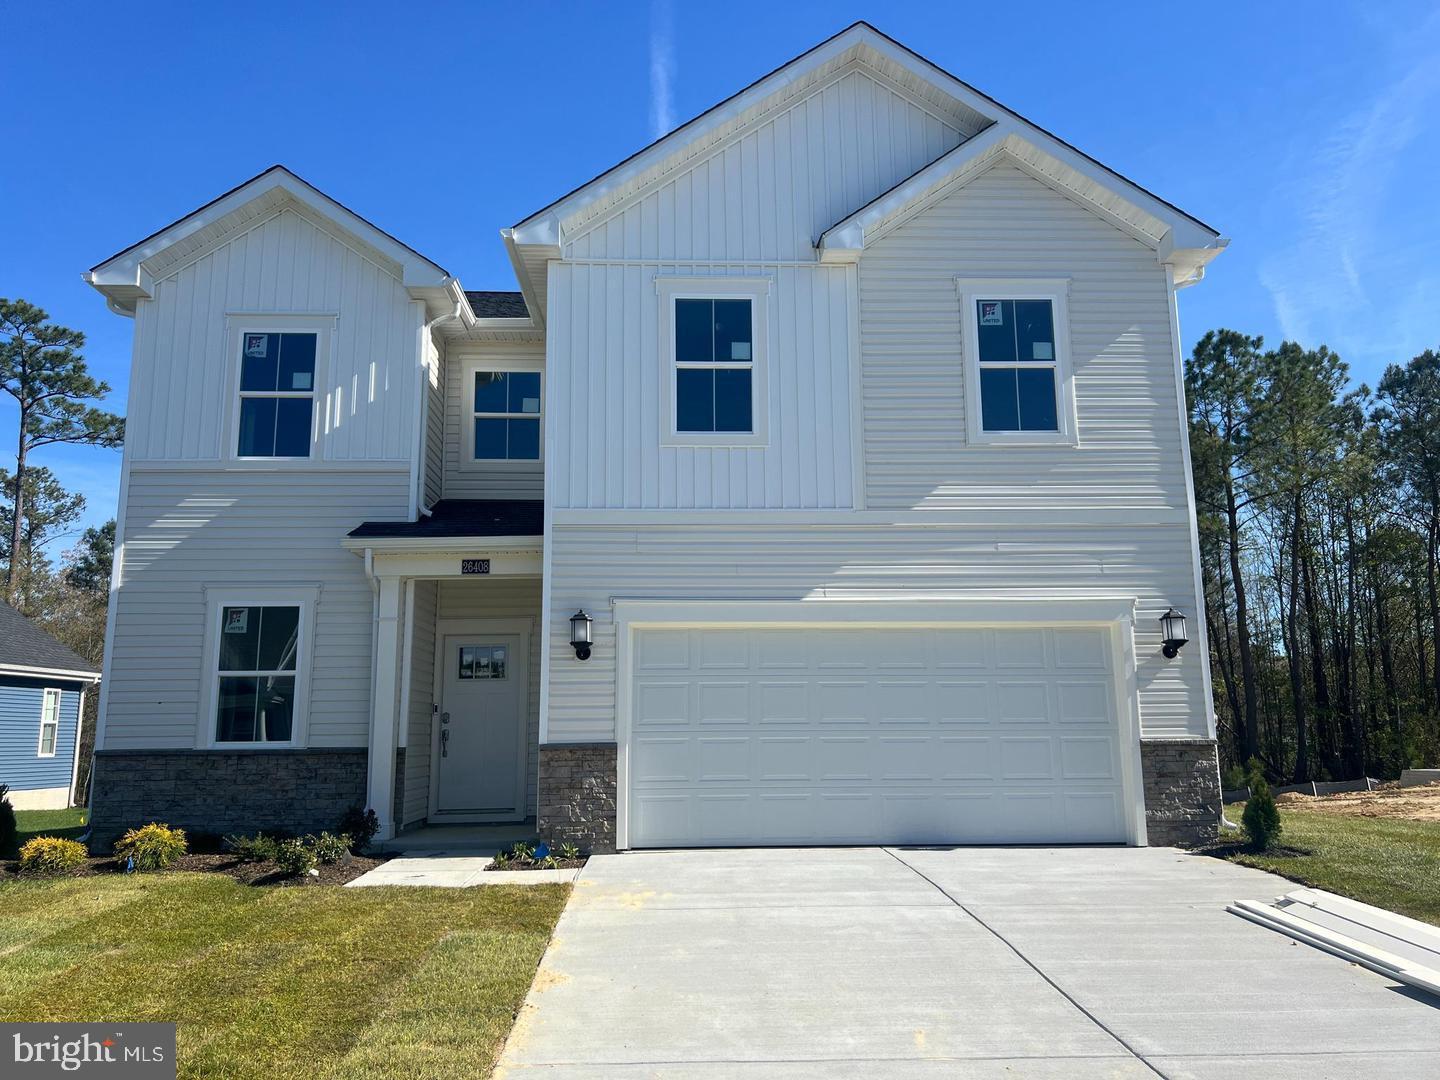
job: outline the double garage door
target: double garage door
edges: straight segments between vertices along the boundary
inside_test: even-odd
[[[1107,627],[1043,628],[638,628],[634,629],[628,758],[628,844],[632,847],[821,844],[1081,843],[1126,841],[1127,820],[1113,650]]]

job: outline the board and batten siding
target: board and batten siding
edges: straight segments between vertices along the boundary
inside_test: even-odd
[[[852,268],[827,266],[605,265],[551,263],[546,400],[550,408],[546,488],[556,508],[653,509],[760,508],[846,508],[854,505],[851,326],[855,313]],[[767,446],[729,448],[662,445],[662,364],[667,362],[659,339],[657,275],[770,277],[767,359],[769,434]]]
[[[1205,737],[1207,721],[1203,689],[1203,655],[1192,646],[1172,661],[1161,657],[1158,617],[1169,605],[1194,593],[1187,526],[1181,524],[1074,527],[926,526],[912,517],[883,525],[648,525],[641,527],[555,525],[552,537],[548,743],[608,741],[616,738],[616,647],[611,600],[617,598],[692,600],[699,615],[705,600],[838,598],[908,600],[1011,597],[1050,600],[1137,596],[1135,637],[1142,732],[1145,737]],[[569,617],[578,606],[593,614],[595,643],[591,660],[578,662],[569,643]]]
[[[943,510],[1014,508],[1056,510],[1099,508],[1186,513],[1187,503],[1167,279],[1153,251],[1094,214],[1014,167],[1001,163],[868,246],[859,264],[865,496],[868,508]],[[1068,278],[1069,347],[1074,379],[1079,446],[1014,446],[967,445],[963,346],[956,278]]]
[[[963,141],[956,117],[943,117],[883,80],[852,67],[767,120],[758,120],[696,161],[687,163],[671,178],[642,191],[593,222],[588,222],[565,244],[565,259],[649,259],[659,254],[674,260],[765,262],[814,259],[814,241],[831,226]]]
[[[437,581],[413,581],[414,590],[410,676],[404,769],[404,788],[400,825],[406,825],[422,820],[428,816],[432,750],[432,735],[436,646]]]
[[[172,271],[156,285],[154,298],[138,305],[128,403],[127,453],[133,461],[222,459],[234,452],[221,441],[229,433],[239,356],[233,354],[235,323],[259,315],[336,315],[329,356],[317,358],[317,458],[335,461],[410,461],[415,453],[414,396],[418,391],[417,333],[422,315],[398,279],[340,239],[287,208]]]
[[[0,676],[0,782],[17,792],[63,788],[68,790],[71,783],[79,712],[80,689],[71,681]],[[46,688],[61,690],[59,721],[54,757],[40,757],[38,753],[44,692]]]
[[[475,461],[472,456],[470,426],[473,422],[473,388],[466,385],[466,372],[476,365],[483,371],[487,359],[501,364],[522,363],[544,368],[545,348],[544,343],[499,342],[492,344],[466,346],[449,350],[445,359],[444,497],[454,499],[542,499],[544,489],[544,463],[519,461],[491,462]],[[542,409],[549,404],[547,395],[542,393]],[[549,419],[542,415],[542,431]]]
[[[535,814],[538,786],[539,709],[541,678],[541,613],[542,591],[540,578],[497,577],[481,581],[447,580],[439,582],[438,616],[442,619],[482,619],[531,620],[530,649],[527,659],[528,676],[527,757],[527,805],[530,816]]]
[[[374,596],[361,559],[339,546],[346,533],[364,520],[407,520],[411,495],[409,469],[228,471],[136,466],[132,463],[128,483],[124,547],[116,612],[103,745],[105,749],[194,748],[199,724],[213,723],[200,691],[209,657],[204,656],[206,589],[321,587],[312,637],[308,745],[315,747],[364,747],[368,741]]]

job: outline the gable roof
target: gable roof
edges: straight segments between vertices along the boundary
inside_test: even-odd
[[[85,280],[108,298],[111,308],[121,314],[133,314],[136,301],[153,297],[155,283],[181,262],[286,207],[335,227],[367,255],[395,275],[415,295],[441,306],[454,303],[451,275],[445,269],[315,187],[282,165],[274,165],[175,221],[102,261],[83,275]]]
[[[1148,214],[1141,231],[1152,244],[1199,251],[1224,247],[1219,231],[1017,113],[862,20],[839,32],[516,224],[503,233],[524,292],[538,318],[543,317],[544,290],[542,269],[547,259],[556,257],[564,238],[630,195],[685,165],[732,132],[777,109],[846,66],[859,62],[950,116],[967,141],[1000,124],[1013,139],[1006,150],[1023,158],[1022,142],[1030,144],[1036,172],[1050,169],[1052,179],[1089,203],[1099,198],[1113,216],[1119,203],[1134,204],[1137,223]],[[1198,255],[1189,262],[1204,263]]]
[[[95,666],[4,602],[0,602],[0,673],[43,674],[58,673],[85,678],[100,674]]]

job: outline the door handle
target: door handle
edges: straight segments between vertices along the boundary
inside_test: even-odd
[[[448,757],[448,743],[450,736],[450,731],[448,729],[442,729],[441,736],[442,757]]]

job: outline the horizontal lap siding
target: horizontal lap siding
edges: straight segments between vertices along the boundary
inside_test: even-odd
[[[231,448],[222,444],[234,405],[233,373],[238,364],[227,313],[337,314],[330,358],[317,364],[317,410],[323,412],[318,455],[331,460],[409,460],[413,453],[413,402],[417,391],[416,312],[400,281],[336,238],[287,209],[159,281],[154,298],[137,308],[132,375],[128,397],[127,452],[133,460],[206,460],[228,455]]]
[[[336,747],[365,746],[368,740],[373,594],[361,559],[339,547],[344,534],[364,520],[405,520],[408,508],[409,472],[204,473],[133,470],[130,476],[120,590],[118,594],[105,733],[106,749],[189,747],[195,746],[204,656],[205,586],[322,587],[312,644],[309,745]]]
[[[41,680],[0,680],[0,782],[17,791],[70,787],[78,722],[79,691]],[[61,690],[60,718],[54,757],[42,757],[38,754],[44,689],[46,685]]]
[[[870,508],[966,509],[1004,507],[1105,507],[1143,510],[1186,508],[1186,497],[1166,278],[1152,250],[1012,166],[999,165],[874,243],[860,261],[859,278],[866,496]],[[955,278],[1070,278],[1068,307],[1080,447],[988,447],[966,445],[964,366]]]
[[[1187,533],[1185,526],[1030,528],[1017,527],[929,528],[901,523],[875,528],[814,527],[656,526],[641,530],[557,525],[552,539],[551,676],[547,741],[607,741],[615,738],[615,650],[611,598],[690,599],[801,599],[815,596],[893,599],[1007,597],[1051,600],[1092,596],[1138,597],[1136,639],[1143,732],[1148,737],[1205,733],[1200,653],[1191,647],[1173,661],[1161,658],[1158,617],[1176,598],[1194,595]],[[589,662],[577,662],[569,645],[569,615],[580,606],[595,616],[595,649]]]
[[[832,508],[853,506],[850,327],[853,320],[849,269],[828,267],[648,266],[555,265],[551,272],[549,404],[549,488],[555,506],[598,508]],[[769,445],[749,449],[661,446],[661,352],[659,344],[659,298],[653,281],[657,274],[770,276],[768,361]]]
[[[424,452],[424,498],[427,506],[443,497],[444,485],[445,451],[447,442],[445,402],[447,392],[443,356],[434,346],[429,333],[424,335],[426,355],[425,404],[426,415]]]
[[[537,578],[493,578],[488,581],[444,581],[439,584],[439,617],[446,619],[499,619],[532,620],[528,666],[527,773],[527,813],[533,816],[537,796],[541,651],[541,581]]]
[[[483,365],[485,357],[500,361],[527,361],[543,365],[545,353],[543,344],[532,345],[511,343],[463,352],[454,349],[445,360],[444,479],[444,497],[455,499],[543,499],[544,462],[476,462],[469,455],[468,425],[473,422],[473,388],[464,385],[466,368],[474,361]],[[542,419],[542,428],[549,422]],[[545,407],[549,407],[548,394]]]

